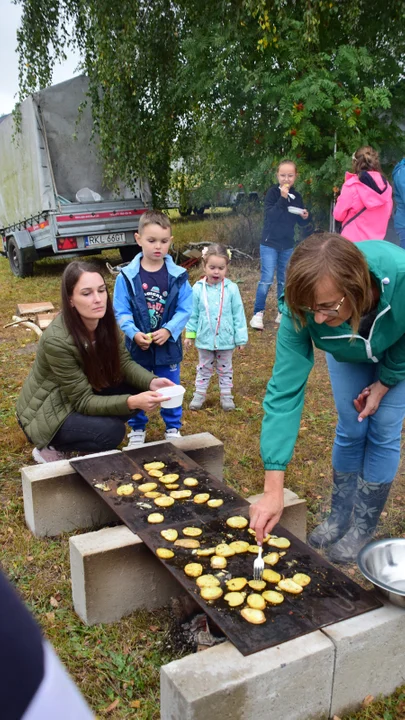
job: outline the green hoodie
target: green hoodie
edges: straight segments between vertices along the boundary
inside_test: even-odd
[[[262,425],[261,440],[261,453],[265,470],[283,470],[291,459],[298,433],[303,406],[306,383],[314,362],[313,346],[330,353],[337,361],[359,363],[378,363],[379,379],[388,386],[393,386],[405,379],[405,251],[389,242],[373,240],[355,243],[365,257],[370,271],[380,288],[380,297],[377,316],[366,340],[359,335],[353,336],[351,326],[346,322],[337,327],[329,327],[323,323],[317,325],[312,315],[308,314],[306,327],[296,330],[290,312],[282,297],[278,303],[283,316],[277,336],[276,357],[272,376],[268,384],[263,404],[265,414]]]

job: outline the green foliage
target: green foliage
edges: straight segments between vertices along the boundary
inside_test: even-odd
[[[156,203],[162,201],[169,185],[170,165],[181,158],[189,174],[201,184],[219,188],[225,183],[243,182],[247,188],[264,189],[273,181],[273,170],[280,157],[291,156],[299,165],[303,190],[315,209],[326,207],[331,199],[333,186],[341,183],[354,149],[368,142],[381,151],[387,163],[398,158],[405,149],[404,134],[398,125],[405,115],[405,99],[402,59],[405,53],[405,14],[403,2],[368,0],[232,0],[137,0],[22,0],[23,20],[19,35],[21,97],[50,82],[53,64],[61,57],[69,41],[80,49],[84,69],[90,78],[95,127],[99,134],[107,181],[119,175],[131,184],[139,173],[150,177]],[[336,140],[339,155],[333,158]],[[66,28],[73,28],[70,39]]]

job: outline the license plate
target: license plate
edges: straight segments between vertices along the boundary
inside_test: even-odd
[[[125,244],[125,233],[106,233],[108,234],[103,234],[87,236],[84,237],[84,241],[85,247],[90,247],[108,245],[120,243],[121,244]]]

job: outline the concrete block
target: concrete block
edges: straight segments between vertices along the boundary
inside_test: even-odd
[[[359,708],[360,704],[367,695],[388,695],[405,682],[405,644],[403,640],[405,633],[405,610],[388,603],[383,607],[329,626],[322,630],[325,636],[335,644],[335,666],[331,708],[330,714],[340,716]]]
[[[306,542],[307,532],[307,520],[306,499],[300,499],[295,493],[284,487],[284,509],[280,520],[280,524],[292,533],[299,539],[304,542]],[[257,494],[247,498],[248,502],[251,504],[258,501],[264,494]]]
[[[184,592],[181,586],[137,536],[124,526],[118,526],[76,536],[69,538],[73,602],[75,610],[86,625],[115,622],[139,608],[155,609],[165,605],[170,598]]]
[[[27,525],[34,535],[39,537],[50,536],[56,536],[65,532],[71,532],[82,528],[99,527],[117,520],[117,516],[112,511],[74,470],[67,459],[55,462],[24,467],[21,470],[25,518]],[[103,454],[109,454],[119,452],[114,450]]]
[[[174,445],[207,471],[220,480],[223,479],[224,449],[223,443],[215,437],[210,432],[203,432],[176,438],[170,441]],[[165,440],[148,443],[148,447],[168,442]],[[124,452],[132,453],[137,451],[124,448]]]
[[[226,720],[303,720],[310,718],[328,717],[333,679],[334,646],[319,630],[304,636],[246,657],[242,656],[230,642],[225,643],[170,663],[161,668],[161,720],[204,720],[208,718]]]
[[[56,536],[62,533],[75,531],[81,529],[96,528],[117,521],[117,517],[71,466],[67,459],[55,462],[21,468],[25,517],[27,525],[36,537]],[[173,442],[196,462],[221,480],[223,476],[223,444],[209,433],[200,433],[179,438]],[[117,449],[100,455],[118,453]]]

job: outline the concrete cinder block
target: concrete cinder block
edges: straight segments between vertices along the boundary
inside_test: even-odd
[[[183,452],[188,455],[191,459],[217,478],[223,480],[224,448],[223,443],[215,437],[210,432],[203,432],[172,439],[170,442]],[[165,440],[148,443],[148,447],[168,442]],[[137,451],[124,448],[124,452],[132,453]]]
[[[70,558],[73,601],[75,610],[86,625],[115,622],[139,608],[155,609],[166,604],[169,600],[182,592],[181,586],[137,536],[124,526],[118,526],[76,536],[70,538]]]
[[[67,460],[62,460],[56,462],[24,467],[21,471],[25,518],[27,525],[34,535],[39,537],[50,536],[56,536],[64,532],[71,532],[82,528],[99,527],[117,520],[117,516],[99,497],[75,471]],[[104,454],[111,454],[119,451],[111,451]]]
[[[246,657],[242,656],[234,646],[228,642],[172,662],[161,668],[161,720],[206,720],[206,718],[226,720],[304,720],[308,718],[328,717],[333,679],[334,646],[319,630],[304,636]]]
[[[331,716],[345,714],[359,708],[360,704],[367,695],[388,695],[405,682],[405,644],[403,640],[405,633],[405,610],[388,603],[383,607],[326,627],[321,631],[335,644],[335,666],[331,708]]]
[[[299,539],[304,542],[306,542],[307,532],[307,520],[306,499],[300,499],[295,493],[284,487],[284,509],[280,520],[280,524],[292,533]],[[248,502],[251,504],[258,501],[264,494],[258,494],[247,498]]]
[[[21,469],[25,516],[27,525],[37,537],[52,536],[81,529],[96,528],[117,521],[117,516],[75,471],[67,460],[25,467]],[[172,441],[192,459],[221,480],[223,476],[223,444],[209,433],[200,433],[179,438]],[[117,449],[99,455],[119,453]]]

